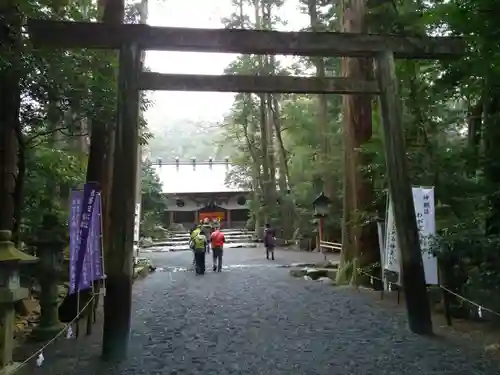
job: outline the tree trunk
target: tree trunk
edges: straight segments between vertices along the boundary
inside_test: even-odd
[[[290,173],[289,173],[287,152],[285,148],[281,132],[281,127],[280,110],[279,101],[275,95],[273,98],[273,113],[272,113],[274,120],[275,131],[278,144],[280,165],[284,174],[285,184],[291,188]]]
[[[252,106],[253,106],[251,94],[244,93],[243,96],[243,110],[242,108],[243,125],[242,123],[245,140],[252,160],[252,190],[253,194],[252,197],[253,207],[252,212],[254,220],[254,226],[255,236],[259,236],[258,232],[260,227],[260,192],[262,191],[260,170],[261,168],[259,152],[256,148],[256,142],[255,135],[257,132],[257,127],[255,122],[252,117]]]
[[[276,136],[275,137],[275,146],[278,163],[278,183],[281,199],[280,205],[281,221],[283,232],[283,239],[290,239],[293,234],[294,222],[290,219],[291,217],[295,218],[293,203],[290,201],[288,191],[288,175],[287,156],[281,134],[281,124],[279,110],[279,102],[275,94],[272,98],[271,114],[273,119],[274,128]]]
[[[264,219],[267,222],[272,211],[272,198],[271,179],[270,170],[268,126],[266,96],[265,94],[259,94],[259,109],[260,127],[262,171],[262,189],[264,205],[263,209]],[[255,24],[257,30],[262,29],[261,5],[259,0],[254,0]],[[259,74],[262,74],[265,68],[263,56],[258,56],[258,68]]]
[[[272,114],[273,110],[272,105],[272,95],[268,94],[266,97],[266,129],[268,142],[267,147],[269,168],[270,184],[270,190],[273,197],[277,197],[276,186],[276,166],[275,137],[274,120]]]
[[[253,194],[252,198],[253,204],[254,226],[255,236],[259,239],[261,235],[260,230],[262,226],[261,220],[262,216],[261,204],[261,199],[264,195],[264,184],[262,179],[262,175],[260,172],[262,165],[261,160],[263,159],[259,156],[259,152],[255,146],[256,141],[255,138],[255,134],[257,134],[257,125],[254,120],[250,117],[250,126],[248,128],[248,134],[246,134],[248,144],[252,153],[253,162],[252,175],[252,184]],[[249,106],[252,106],[250,94],[248,94]]]
[[[468,164],[467,172],[470,177],[474,177],[478,170],[479,165],[478,161],[480,144],[481,144],[482,122],[482,114],[483,108],[482,97],[477,104],[469,106],[467,123],[468,121],[468,136],[467,143],[470,153],[471,153]]]
[[[16,1],[6,1],[0,7],[0,51],[4,61],[0,62],[4,66],[0,66],[0,230],[7,230],[12,231],[14,227],[15,201],[15,189],[18,172],[17,162],[19,145],[17,135],[20,131],[20,122],[19,118],[20,106],[20,70],[21,66],[20,57],[20,40],[21,18]]]
[[[102,188],[103,226],[103,234],[104,252],[108,246],[108,236],[110,225],[110,198],[112,182],[114,143],[115,121],[108,115],[104,105],[98,100],[102,95],[97,85],[92,93],[95,116],[89,120],[90,124],[90,146],[86,180],[88,182],[98,182]],[[103,23],[114,24],[122,24],[124,17],[124,0],[100,0],[98,3],[99,11]],[[111,66],[101,66],[98,76],[104,77],[115,82],[117,73],[115,68]],[[116,52],[108,52],[114,56],[116,56]]]
[[[486,221],[486,235],[500,235],[500,196],[498,193],[500,185],[500,147],[497,146],[500,144],[500,91],[494,86],[496,81],[491,77],[486,80],[487,89],[486,90],[484,110],[484,143],[485,167],[484,172],[487,185],[489,192],[488,196],[490,213]]]
[[[331,176],[328,170],[328,164],[330,159],[328,121],[328,109],[327,94],[318,94],[317,99],[318,108],[317,110],[319,129],[321,136],[320,152],[318,160],[322,169],[321,173],[322,177],[322,190],[328,197],[332,198],[336,195],[333,189],[333,185],[331,180]],[[317,32],[321,31],[321,23],[318,17],[318,7],[317,0],[308,0],[308,9],[310,20],[310,24],[312,32]],[[322,78],[326,77],[324,57],[315,57],[311,58],[316,70],[316,75],[318,78]],[[334,207],[332,205],[332,209],[339,209]]]
[[[374,199],[372,183],[370,179],[363,175],[361,168],[366,162],[358,150],[372,138],[372,120],[371,99],[370,95],[343,95],[343,115],[345,163],[344,168],[345,181],[344,214],[344,238],[348,240],[342,253],[343,260],[350,260],[354,258],[359,258],[361,267],[380,260],[378,245],[376,223],[372,222],[365,224],[366,220],[361,219],[360,214],[372,212]],[[365,0],[343,0],[342,5],[342,16],[341,31],[345,32],[358,33],[366,32],[365,18],[366,14]],[[341,65],[342,76],[363,80],[368,80],[372,78],[372,59],[344,58]]]
[[[264,218],[267,222],[270,213],[271,205],[271,190],[270,186],[271,182],[271,179],[269,171],[269,159],[268,144],[269,144],[267,128],[267,111],[266,104],[265,95],[259,95],[260,134],[261,141],[262,179],[262,186],[264,205]]]
[[[267,146],[269,169],[270,183],[270,193],[272,201],[272,206],[274,209],[277,196],[276,185],[277,187],[276,178],[276,154],[274,137],[275,139],[275,128],[273,123],[274,119],[273,114],[273,94],[266,94],[266,127],[268,143]],[[266,0],[262,0],[261,6],[262,8],[262,28],[266,30],[272,30],[272,1]],[[275,56],[271,55],[269,56],[265,56],[263,60],[264,65],[263,68],[263,74],[270,75],[276,73],[276,63]]]

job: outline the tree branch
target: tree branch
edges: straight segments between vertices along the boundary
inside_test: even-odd
[[[82,133],[78,134],[74,133],[70,134],[63,131],[67,129],[66,125],[65,127],[62,127],[49,130],[39,133],[27,139],[26,140],[26,144],[28,144],[40,137],[47,136],[57,132],[59,132],[66,136],[70,137],[71,136],[88,136],[88,133]]]

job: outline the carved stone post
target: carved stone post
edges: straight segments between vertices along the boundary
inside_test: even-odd
[[[33,330],[33,335],[35,339],[43,341],[50,339],[59,332],[62,327],[58,315],[58,282],[61,274],[63,261],[63,251],[67,241],[65,228],[60,225],[56,214],[44,214],[42,225],[37,234],[36,246],[38,255],[40,260],[37,272],[37,277],[41,288],[40,301],[41,313],[39,326]]]
[[[37,261],[37,258],[18,250],[11,241],[11,232],[6,230],[0,230],[0,323],[1,327],[0,342],[0,375],[12,373],[22,373],[21,365],[12,361],[15,321],[15,311],[14,304],[18,301],[28,297],[28,289],[20,287],[19,268],[21,263],[33,262]]]

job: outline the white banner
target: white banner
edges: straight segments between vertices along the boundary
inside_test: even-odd
[[[389,199],[389,202],[387,210],[386,233],[385,248],[384,265],[384,269],[394,272],[400,273],[401,269],[400,264],[400,258],[399,249],[396,232],[396,228],[394,220],[392,203],[392,199]]]
[[[142,204],[138,203],[136,205],[135,215],[134,226],[134,242],[139,242],[140,236],[139,237],[140,231],[140,221],[141,205]]]
[[[430,240],[435,234],[436,230],[435,219],[434,194],[434,188],[428,188],[414,187],[412,189],[415,211],[419,233],[421,250],[426,282],[427,284],[438,285],[438,271],[437,260],[429,251],[431,245]],[[396,228],[394,220],[392,198],[389,202],[387,215],[386,238],[384,269],[395,272],[401,275],[401,256],[396,234]]]
[[[435,202],[434,191],[434,187],[429,188],[421,188],[422,194],[422,204],[423,224],[421,240],[420,244],[421,246],[423,262],[426,280],[426,284],[439,285],[438,272],[438,265],[437,258],[430,253],[433,238],[436,234]]]

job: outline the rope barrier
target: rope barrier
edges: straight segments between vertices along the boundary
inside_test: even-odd
[[[33,353],[26,359],[22,362],[21,362],[19,367],[13,371],[13,375],[14,374],[30,361],[41,354],[43,355],[42,352],[53,343],[67,331],[70,329],[71,325],[75,323],[81,316],[86,309],[95,299],[99,295],[105,294],[102,292],[97,293],[93,293],[91,297],[87,302],[70,322],[65,324],[61,330],[51,339],[46,343],[39,349]]]
[[[495,311],[469,299],[441,285],[436,285],[444,291],[474,306],[478,308],[478,315],[481,319],[483,316],[483,312],[487,312],[493,315],[500,317],[500,313]],[[361,269],[357,269],[359,273],[364,275],[370,277],[370,284],[373,284],[373,280],[377,280],[383,283],[385,282],[382,278],[372,275]],[[399,285],[395,283],[388,282],[389,286],[393,284]],[[398,302],[399,304],[399,297]]]
[[[465,297],[458,294],[443,286],[439,285],[439,287],[448,293],[449,293],[472,305],[476,306],[478,309],[478,314],[481,319],[482,317],[482,312],[485,311],[497,316],[500,317],[500,313],[497,312],[481,305]]]

